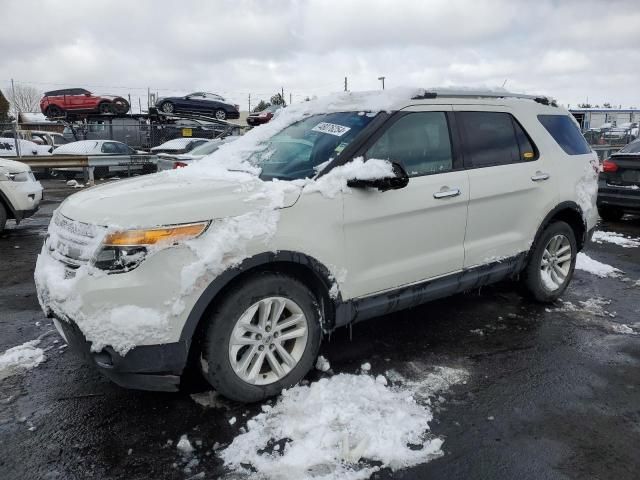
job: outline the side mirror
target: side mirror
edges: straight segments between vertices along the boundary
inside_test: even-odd
[[[407,186],[409,182],[409,178],[407,173],[399,163],[394,162],[392,163],[394,176],[392,177],[369,180],[350,180],[346,183],[349,187],[358,188],[375,188],[383,192],[389,190],[401,189]]]

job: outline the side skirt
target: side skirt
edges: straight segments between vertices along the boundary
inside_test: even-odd
[[[464,270],[453,274],[369,296],[346,301],[337,306],[335,327],[338,327],[420,305],[430,301],[445,297],[468,290],[474,289],[503,280],[522,271],[526,264],[527,252],[523,252],[513,257]]]

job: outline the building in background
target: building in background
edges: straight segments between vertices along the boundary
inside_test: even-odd
[[[568,110],[575,116],[583,131],[606,128],[619,127],[626,127],[633,123],[640,121],[640,109],[631,108],[627,109],[605,108],[572,108]]]

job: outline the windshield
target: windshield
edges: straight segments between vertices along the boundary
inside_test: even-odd
[[[269,139],[264,149],[251,156],[250,161],[262,169],[261,178],[268,180],[275,178],[286,180],[301,179],[314,176],[316,172],[315,167],[339,155],[352,141],[371,121],[376,114],[362,112],[339,112],[312,116],[291,125]]]
[[[640,153],[640,141],[633,141],[621,149],[620,149],[618,153]]]

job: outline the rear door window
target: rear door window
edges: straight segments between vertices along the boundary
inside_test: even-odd
[[[401,164],[409,176],[420,176],[448,171],[452,169],[453,157],[448,125],[445,112],[415,112],[404,115],[389,127],[382,135],[369,149],[366,154],[366,158],[384,159]]]
[[[570,155],[580,155],[590,153],[591,149],[580,131],[574,121],[566,115],[538,115],[538,119],[544,127],[551,135],[564,152]]]
[[[537,159],[537,151],[529,137],[521,126],[508,112],[492,112],[470,111],[468,112],[457,112],[456,116],[462,128],[466,149],[465,166],[473,168],[504,165]]]

